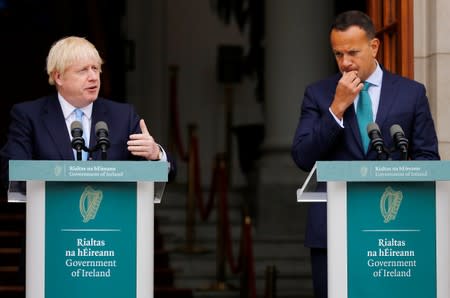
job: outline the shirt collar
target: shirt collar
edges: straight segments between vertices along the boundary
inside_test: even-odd
[[[67,101],[62,95],[58,93],[58,99],[63,112],[64,117],[66,121],[76,108]],[[90,120],[91,119],[93,103],[88,104],[90,105],[80,108],[79,109],[83,111],[84,115]]]
[[[383,73],[383,72],[378,62],[377,61],[377,65],[375,71],[367,78],[366,82],[368,82],[372,85],[379,87],[380,87],[382,83]]]

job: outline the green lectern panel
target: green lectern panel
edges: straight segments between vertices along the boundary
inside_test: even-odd
[[[435,182],[354,182],[347,185],[348,286],[348,298],[371,298],[380,297],[389,298],[412,297],[436,297],[436,215]]]
[[[130,182],[113,183],[103,182],[46,182],[45,214],[45,267],[45,298],[89,298],[106,297],[113,298],[136,297],[136,183]]]

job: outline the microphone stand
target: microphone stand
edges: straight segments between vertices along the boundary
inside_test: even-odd
[[[106,160],[107,158],[107,154],[106,150],[101,150],[101,158],[102,160]]]
[[[408,154],[407,147],[405,146],[401,146],[400,153],[401,151],[401,160],[407,160]]]
[[[84,145],[78,144],[78,147],[77,144],[72,143],[73,150],[74,148],[76,152],[76,159],[77,161],[81,161],[82,159],[82,155],[83,151],[87,152],[89,153],[88,157],[90,157],[90,154],[91,150]]]
[[[376,138],[371,140],[371,147],[377,154],[377,160],[388,160],[389,158],[389,151],[385,147],[381,139],[380,138]]]
[[[101,152],[101,160],[107,160],[107,148],[103,148],[105,147],[101,145],[103,144],[97,144],[97,145],[91,148],[84,150],[88,152],[88,160],[91,160],[92,158],[92,154],[95,152],[100,150]],[[78,151],[77,153],[77,158],[78,156]],[[81,153],[80,154],[81,156]]]
[[[110,144],[109,139],[105,138],[99,138],[97,141],[97,145],[95,146],[95,150],[100,150],[101,152],[101,158],[102,160],[106,160],[107,158],[107,150],[110,146]]]
[[[389,158],[389,154],[387,150],[383,146],[383,149],[377,150],[377,160],[388,160]]]

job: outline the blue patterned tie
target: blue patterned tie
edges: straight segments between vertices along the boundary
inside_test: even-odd
[[[83,128],[83,139],[85,140],[85,144],[87,148],[88,146],[88,142],[87,133],[83,124],[83,122],[82,117],[84,113],[83,111],[79,109],[75,109],[74,112],[75,112],[76,120],[80,122]],[[87,152],[83,150],[82,153],[82,160],[87,160],[88,156],[88,154]]]
[[[357,117],[359,128],[360,133],[365,154],[367,152],[370,142],[370,140],[367,131],[367,125],[373,122],[372,103],[370,96],[368,92],[368,88],[370,87],[370,83],[366,82],[365,81],[363,89],[360,92],[357,107]]]

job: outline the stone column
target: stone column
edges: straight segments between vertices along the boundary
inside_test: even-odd
[[[450,159],[450,119],[448,116],[450,113],[449,99],[450,95],[450,40],[448,37],[450,30],[450,20],[447,18],[450,13],[450,2],[443,0],[434,0],[426,1],[414,0],[414,53],[415,79],[425,84],[427,88],[427,93],[430,103],[433,116],[435,123],[439,141],[439,148],[441,159],[447,160]]]
[[[127,1],[125,34],[130,42],[129,53],[134,60],[129,62],[134,63],[134,68],[127,71],[127,81],[126,85],[127,93],[127,100],[134,104],[140,116],[146,120],[147,127],[152,135],[160,144],[167,145],[168,143],[169,110],[168,101],[168,74],[167,51],[166,37],[167,7],[166,0],[132,0]]]
[[[297,225],[302,225],[305,220],[296,218],[303,208],[296,201],[295,191],[301,184],[304,176],[292,161],[290,150],[295,130],[299,119],[301,102],[305,88],[309,83],[330,75],[335,71],[335,64],[331,53],[329,41],[329,28],[334,16],[334,1],[328,0],[306,1],[286,0],[280,1],[266,0],[265,83],[265,127],[266,133],[263,148],[263,156],[260,162],[260,182],[258,202],[259,204],[257,221],[259,228],[269,233],[275,225],[279,228],[279,220],[286,220],[285,233],[298,233]],[[280,233],[274,229],[274,233]]]

